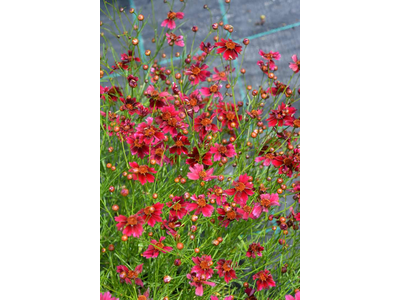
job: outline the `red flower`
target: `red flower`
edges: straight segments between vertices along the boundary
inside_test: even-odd
[[[152,159],[153,159],[157,162],[156,163],[162,167],[164,162],[168,164],[172,162],[170,160],[165,154],[165,152],[166,150],[163,142],[161,142],[151,149],[150,161]]]
[[[300,60],[298,60],[297,55],[293,55],[292,58],[292,59],[294,63],[290,63],[289,66],[289,68],[293,70],[294,73],[298,73],[300,70]]]
[[[137,107],[140,103],[136,101],[136,98],[132,98],[129,96],[125,99],[121,99],[121,100],[124,104],[122,107],[123,110],[127,110],[130,115],[132,115],[136,112],[138,108]]]
[[[167,105],[167,100],[171,100],[174,99],[169,93],[165,91],[160,93],[160,92],[155,89],[153,85],[149,85],[145,92],[145,95],[150,99],[149,102],[149,107],[152,109],[159,109]]]
[[[116,225],[117,229],[121,231],[123,230],[123,234],[128,236],[139,237],[142,235],[143,231],[143,226],[142,226],[145,222],[145,221],[142,217],[137,214],[135,215],[131,215],[131,216],[127,218],[127,217],[123,215],[115,216],[115,221],[119,222]]]
[[[182,47],[186,46],[185,45],[184,42],[183,37],[182,35],[178,36],[172,33],[172,32],[170,33],[166,33],[168,43],[170,46],[175,45]]]
[[[242,51],[242,47],[238,44],[232,41],[231,39],[225,40],[221,37],[221,42],[217,42],[215,45],[221,47],[217,49],[217,53],[223,53],[223,58],[226,60],[232,60],[236,59],[241,52]]]
[[[148,117],[145,122],[138,124],[137,129],[137,133],[141,135],[138,137],[147,144],[153,144],[154,141],[161,141],[164,139],[164,135],[159,129],[152,125],[153,119],[152,117]]]
[[[108,97],[108,99],[110,99],[115,102],[120,98],[120,99],[122,98],[123,100],[123,95],[120,88],[116,86],[112,86],[111,88],[105,87],[100,86],[100,93],[101,99],[106,100],[106,94]]]
[[[294,150],[294,155],[290,156],[291,155],[284,154],[280,156],[275,157],[272,161],[272,163],[275,167],[279,167],[279,174],[285,174],[289,177],[291,177],[294,171],[298,172],[300,168],[300,157],[299,155],[300,149],[296,148]]]
[[[248,201],[248,196],[250,196],[254,194],[253,189],[253,185],[249,180],[250,177],[246,174],[242,175],[240,175],[238,181],[235,181],[231,184],[235,187],[232,189],[226,190],[225,193],[229,195],[235,195],[234,198],[235,202],[241,205],[242,206],[246,205],[247,199]]]
[[[215,66],[214,68],[214,72],[217,74],[212,75],[212,79],[213,81],[217,81],[221,80],[222,81],[226,81],[228,80],[228,76],[231,72],[230,67],[228,64],[225,68],[225,70],[220,72]],[[233,68],[232,72],[234,72],[236,70]]]
[[[184,129],[190,126],[184,122],[180,122],[183,120],[179,117],[180,112],[175,110],[174,106],[166,106],[168,107],[163,107],[160,109],[161,113],[156,119],[157,124],[158,123],[164,134],[170,133],[173,137],[177,135],[178,133],[177,129]]]
[[[150,227],[154,227],[157,221],[158,222],[162,222],[161,216],[162,212],[162,209],[164,205],[165,204],[157,203],[153,205],[152,205],[140,210],[138,213],[139,214],[143,217],[144,217],[146,222]]]
[[[169,220],[163,220],[163,222],[161,226],[161,229],[166,230],[168,234],[173,235],[171,236],[176,237],[177,235],[177,231],[174,229],[182,226],[182,224],[178,219],[176,216],[172,216],[170,215],[168,219]]]
[[[173,138],[175,145],[169,148],[169,152],[172,154],[182,155],[180,154],[182,153],[188,154],[188,149],[183,145],[190,145],[190,143],[187,137],[179,133],[178,135]]]
[[[224,205],[224,207],[222,208],[217,208],[217,213],[221,215],[219,216],[218,217],[219,222],[220,220],[222,226],[227,227],[230,223],[230,222],[235,220],[237,221],[241,219],[241,215],[237,210],[237,208],[229,206],[230,205]]]
[[[182,219],[187,213],[186,207],[188,203],[184,201],[185,200],[181,197],[175,196],[172,201],[173,202],[166,202],[167,206],[171,208],[170,210],[170,214],[172,217],[176,217],[180,219]]]
[[[192,180],[199,180],[208,181],[217,178],[217,176],[212,176],[212,174],[214,170],[213,168],[208,169],[207,171],[205,170],[203,165],[195,164],[194,167],[189,167],[190,172],[187,175],[188,178]]]
[[[119,300],[119,298],[112,297],[112,294],[108,291],[104,293],[105,294],[100,293],[100,300]]]
[[[272,277],[272,276],[268,270],[263,270],[265,271],[261,271],[254,275],[253,276],[253,280],[259,279],[256,281],[257,287],[257,291],[261,291],[263,289],[268,289],[271,287],[277,286],[276,285]]]
[[[211,199],[216,199],[217,205],[224,205],[226,202],[226,195],[222,189],[218,186],[214,186],[214,188],[209,188],[208,191],[208,198]]]
[[[261,50],[259,50],[259,54],[265,59],[268,61],[272,60],[273,59],[280,60],[281,56],[279,52],[275,52],[271,51],[268,53],[266,53]]]
[[[147,155],[149,154],[149,150],[150,150],[149,146],[142,140],[139,134],[135,133],[133,136],[129,136],[126,141],[130,146],[131,154],[134,155],[136,154],[139,158],[143,158]]]
[[[213,98],[217,97],[221,100],[223,100],[223,97],[219,90],[222,88],[222,85],[214,84],[210,87],[204,87],[200,89],[200,92],[205,96],[209,96],[213,95]]]
[[[167,27],[172,30],[172,28],[173,30],[176,26],[174,19],[176,18],[181,19],[183,19],[184,15],[184,13],[182,12],[175,12],[169,11],[168,16],[167,14],[167,19],[164,20],[161,24],[162,27]]]
[[[216,111],[218,115],[218,119],[222,124],[222,126],[226,126],[231,130],[233,129],[232,124],[234,122],[237,127],[239,125],[239,121],[242,120],[242,115],[239,114],[237,108],[234,104],[230,103],[220,103],[217,105],[217,109]]]
[[[269,213],[268,212],[268,208],[270,208],[272,206],[279,206],[279,196],[276,192],[275,194],[261,194],[260,197],[260,204],[262,208],[263,212]]]
[[[252,219],[256,219],[260,216],[262,211],[262,207],[259,205],[257,204],[253,207],[246,205],[242,207],[244,208],[239,208],[237,209],[240,214],[242,214],[242,219],[247,220],[250,218]]]
[[[187,206],[187,210],[190,212],[194,210],[195,210],[195,214],[198,215],[201,213],[206,217],[211,217],[214,208],[212,205],[208,204],[206,199],[204,195],[203,194],[198,196],[194,195],[190,198],[196,202],[194,203],[188,203]]]
[[[263,162],[262,165],[265,166],[269,166],[272,162],[272,161],[275,156],[276,155],[272,152],[268,152],[261,156],[257,157],[255,160],[255,162]]]
[[[232,267],[232,260],[228,260],[220,259],[217,263],[217,267],[216,267],[219,277],[224,277],[225,280],[227,284],[228,284],[230,280],[237,278],[236,275],[236,274]]]
[[[160,79],[165,81],[167,78],[167,77],[164,72],[165,72],[166,68],[165,67],[161,67],[157,66],[156,67],[152,67],[150,70],[151,80],[152,83],[155,83],[154,76],[158,75]]]
[[[207,278],[211,278],[214,272],[212,268],[213,263],[212,258],[211,256],[207,255],[203,255],[200,257],[192,257],[193,262],[197,265],[192,267],[191,273],[195,272],[198,276],[202,276],[203,275]]]
[[[208,152],[201,156],[200,155],[198,150],[197,147],[194,147],[191,153],[187,155],[190,157],[190,158],[186,160],[186,164],[188,164],[193,167],[196,163],[202,163],[202,164],[210,166],[213,164],[211,160],[212,156],[212,154]]]
[[[130,87],[135,88],[137,87],[137,82],[139,79],[139,78],[132,75],[129,75],[127,78],[127,80],[129,84]]]
[[[215,47],[216,49],[216,46],[211,44],[211,43],[207,42],[209,43],[206,44],[202,41],[199,48],[200,48],[200,50],[204,51],[204,52],[207,56]]]
[[[201,102],[203,101],[202,97],[199,92],[199,90],[195,90],[188,96],[187,96],[181,93],[179,93],[180,98],[184,104],[184,105],[181,106],[180,110],[183,112],[188,114],[189,116],[193,118],[193,114],[196,113],[205,106],[205,103]]]
[[[143,287],[143,283],[141,279],[139,278],[138,277],[141,272],[142,272],[143,268],[143,264],[141,264],[134,269],[136,270],[129,270],[126,266],[122,265],[117,266],[117,273],[119,274],[121,284],[123,282],[130,284],[133,282],[130,280],[134,280],[135,284],[139,285],[139,286]]]
[[[294,115],[296,111],[296,108],[292,107],[289,106],[284,103],[282,103],[280,107],[279,105],[277,110],[271,110],[270,115],[271,116],[267,119],[268,123],[268,126],[273,127],[277,125],[280,126],[285,125],[289,126],[293,123]]]
[[[200,67],[200,61],[196,62],[198,63],[192,65],[185,71],[185,75],[188,75],[190,81],[192,85],[197,85],[200,81],[204,82],[211,74],[210,72],[206,70],[208,67],[208,65],[204,64],[203,63]]]
[[[202,296],[203,294],[203,284],[207,285],[212,286],[214,287],[216,284],[212,282],[209,282],[205,281],[209,278],[207,278],[203,275],[204,276],[199,276],[195,273],[190,273],[192,274],[187,274],[187,278],[190,280],[191,280],[189,284],[196,287],[195,294],[198,296]]]
[[[215,114],[211,115],[207,112],[203,112],[201,115],[195,118],[194,126],[195,132],[199,132],[199,136],[203,139],[206,135],[207,134],[211,132],[217,132],[219,131],[218,126],[212,123],[215,116]]]
[[[144,257],[148,259],[151,258],[157,258],[160,252],[165,253],[169,252],[173,250],[173,248],[171,247],[163,246],[165,245],[161,242],[165,240],[165,237],[161,236],[158,242],[155,240],[151,240],[151,243],[148,248],[143,254]]]
[[[248,249],[246,253],[246,256],[250,258],[256,258],[256,255],[260,257],[262,257],[262,251],[264,250],[264,246],[263,248],[260,243],[253,243],[251,244],[250,244]]]
[[[139,180],[139,182],[143,185],[147,182],[154,182],[155,176],[149,173],[157,173],[154,168],[151,168],[145,165],[143,165],[139,166],[138,163],[134,162],[130,162],[129,165],[133,168],[128,171],[133,173],[133,180]]]
[[[230,144],[226,146],[220,145],[217,143],[215,143],[213,148],[213,146],[210,147],[210,153],[214,154],[214,161],[219,161],[223,158],[221,157],[232,157],[236,155],[234,145]]]

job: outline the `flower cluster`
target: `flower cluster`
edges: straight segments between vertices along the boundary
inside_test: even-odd
[[[136,32],[143,27],[145,17],[130,9],[135,18],[132,31],[119,41],[126,42],[127,54],[121,54],[121,61],[108,65],[106,56],[102,54],[100,95],[101,115],[101,274],[102,288],[108,288],[99,296],[104,300],[117,300],[109,291],[123,299],[174,299],[257,299],[270,299],[299,299],[299,280],[300,178],[300,120],[295,104],[299,99],[299,88],[293,79],[299,76],[300,62],[296,54],[289,65],[292,78],[278,78],[277,71],[282,54],[270,49],[258,49],[262,60],[251,62],[262,79],[257,88],[248,85],[245,99],[238,96],[246,70],[233,68],[233,61],[243,59],[250,40],[244,39],[242,43],[232,37],[233,27],[222,22],[211,25],[210,33],[215,35],[214,39],[202,41],[195,50],[187,48],[189,36],[177,33],[178,28],[188,18],[171,4],[169,8],[154,38],[156,53],[148,50],[141,54],[138,44],[142,42]],[[171,59],[166,59],[165,49],[182,49],[184,54],[171,52]],[[124,9],[113,11],[123,17]],[[105,78],[104,71],[114,75]],[[195,25],[192,30],[195,34],[198,29]],[[179,59],[174,63],[173,55]]]

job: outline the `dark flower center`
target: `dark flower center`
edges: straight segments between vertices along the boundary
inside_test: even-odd
[[[226,118],[231,121],[234,120],[235,116],[235,113],[233,112],[227,112],[226,114]]]
[[[231,220],[234,220],[236,218],[236,214],[235,211],[229,211],[227,214],[227,218]]]
[[[222,267],[225,272],[229,272],[231,269],[230,263],[229,265],[227,262],[225,262]]]
[[[225,154],[227,152],[227,148],[224,146],[220,146],[218,150],[221,154]]]
[[[141,166],[140,166],[138,170],[140,172],[138,173],[144,174],[148,173],[148,167],[144,165],[143,165]]]

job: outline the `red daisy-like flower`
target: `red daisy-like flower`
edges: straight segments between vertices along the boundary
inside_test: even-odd
[[[232,60],[236,59],[241,52],[242,50],[242,46],[241,46],[237,43],[233,42],[231,39],[225,40],[221,37],[221,41],[216,43],[215,45],[221,48],[217,48],[217,53],[223,53],[223,58],[226,60]]]
[[[238,109],[234,104],[230,103],[224,103],[222,102],[217,105],[217,109],[216,111],[218,115],[218,119],[222,124],[222,126],[226,126],[231,130],[235,128],[231,126],[233,122],[234,123],[236,128],[239,123],[240,120],[242,120],[242,115],[238,113]]]
[[[200,50],[204,51],[204,52],[207,56],[215,47],[216,49],[216,46],[211,44],[211,43],[207,42],[209,43],[206,44],[202,41],[199,47],[200,49]]]
[[[264,250],[264,246],[263,248],[260,243],[253,243],[251,244],[250,244],[248,249],[246,253],[246,256],[250,258],[256,258],[256,255],[260,257],[262,257],[262,251]]]
[[[212,268],[213,264],[212,257],[209,255],[203,255],[200,257],[192,257],[193,262],[197,265],[192,267],[191,273],[195,272],[197,275],[201,276],[203,275],[207,277],[205,278],[211,278],[214,272]]]
[[[210,153],[214,154],[214,161],[219,161],[223,158],[221,157],[232,157],[236,155],[235,149],[234,145],[230,144],[226,146],[220,145],[217,143],[215,143],[213,147],[212,145],[210,148]]]
[[[226,195],[221,187],[217,186],[214,186],[214,188],[209,188],[208,191],[208,198],[211,199],[215,199],[217,203],[217,205],[224,205],[226,202]]]
[[[104,293],[105,294],[100,293],[100,300],[119,300],[119,298],[112,297],[112,294],[108,291]]]
[[[127,217],[123,215],[115,216],[115,221],[119,222],[116,225],[117,229],[121,231],[125,235],[129,237],[130,236],[137,237],[137,238],[141,236],[143,232],[143,225],[145,221],[142,217],[137,214]]]
[[[172,200],[172,202],[168,202],[166,203],[167,205],[170,209],[170,216],[179,218],[180,219],[181,219],[186,215],[188,211],[187,211],[186,207],[188,203],[184,201],[183,197],[175,196]]]
[[[182,12],[177,12],[169,11],[168,16],[167,14],[167,19],[164,20],[161,24],[162,27],[167,27],[172,30],[173,29],[176,27],[175,21],[173,21],[177,18],[178,19],[183,19],[184,15],[184,13]]]
[[[167,231],[167,234],[171,235],[174,237],[178,236],[177,235],[177,231],[174,229],[182,226],[182,224],[178,219],[178,217],[170,215],[168,219],[169,220],[163,220],[162,224],[160,228]]]
[[[145,92],[145,94],[149,99],[149,107],[152,109],[159,109],[167,105],[167,101],[170,100],[174,99],[169,93],[165,91],[160,93],[160,92],[155,89],[153,85],[149,85]]]
[[[275,167],[279,167],[279,174],[285,174],[289,177],[291,177],[294,171],[298,172],[300,168],[300,149],[296,148],[294,149],[294,153],[293,155],[289,155],[285,154],[275,157],[272,161],[272,163]]]
[[[212,174],[214,170],[215,169],[211,168],[207,170],[205,170],[203,165],[195,164],[194,167],[189,167],[190,172],[187,175],[188,178],[192,180],[199,180],[208,181],[217,178],[217,176],[213,176]]]
[[[183,153],[188,154],[188,149],[184,146],[186,145],[190,145],[188,138],[180,133],[178,135],[173,138],[173,139],[175,143],[172,147],[169,148],[169,152],[172,154],[175,154],[180,155]]]
[[[190,280],[189,284],[196,287],[195,294],[198,296],[203,296],[204,291],[203,290],[203,285],[215,286],[216,284],[212,282],[208,282],[205,280],[209,279],[205,277],[207,276],[201,275],[203,276],[199,276],[194,272],[190,274],[187,274],[187,278]]]
[[[270,115],[271,116],[267,119],[268,123],[268,126],[273,127],[277,125],[280,126],[286,125],[290,126],[290,124],[292,124],[294,119],[294,115],[296,111],[296,108],[289,106],[284,103],[277,107],[279,108],[276,110],[271,110]]]
[[[238,221],[241,219],[241,214],[238,212],[236,207],[233,207],[229,205],[224,205],[224,207],[222,208],[217,208],[217,213],[221,216],[218,216],[218,219],[223,227],[227,227],[230,223],[231,222],[235,220]]]
[[[164,162],[168,164],[172,163],[171,162],[171,160],[169,159],[165,153],[166,151],[165,146],[168,150],[168,144],[166,147],[163,142],[160,142],[151,149],[151,151],[150,160],[154,159],[158,165],[159,165],[162,167]]]
[[[235,187],[233,189],[225,190],[225,193],[229,195],[234,195],[234,199],[236,203],[240,204],[242,206],[246,205],[247,199],[248,201],[248,196],[250,196],[254,194],[253,187],[253,183],[249,181],[250,177],[246,174],[240,175],[238,181],[235,181],[231,184]]]
[[[228,64],[223,71],[219,71],[215,66],[214,69],[215,74],[213,75],[212,76],[212,80],[215,81],[226,81],[228,80],[228,76],[230,73],[235,71],[235,68],[233,68],[231,72],[230,67]]]
[[[194,127],[195,131],[200,133],[199,134],[199,135],[203,140],[205,136],[211,132],[217,132],[219,131],[218,126],[212,123],[215,116],[215,114],[211,115],[207,112],[204,112],[199,116],[195,118]]]
[[[264,52],[261,50],[259,50],[259,52],[260,56],[261,56],[268,61],[272,60],[273,59],[280,60],[281,56],[279,52],[275,52],[271,51],[268,53]]]
[[[294,63],[290,63],[289,66],[290,69],[292,69],[294,73],[298,73],[300,70],[300,61],[297,57],[297,55],[293,55],[292,58],[292,59]]]
[[[268,289],[271,287],[277,286],[276,285],[272,277],[272,276],[268,270],[264,270],[259,272],[254,275],[253,276],[253,280],[255,280],[257,279],[256,283],[257,287],[257,291],[261,291],[263,289]]]
[[[178,133],[177,129],[184,129],[188,127],[189,127],[189,125],[183,122],[179,115],[180,113],[181,112],[175,110],[174,106],[166,106],[168,107],[163,107],[160,109],[161,113],[155,120],[158,123],[164,134],[170,133],[173,137],[177,135]]]
[[[213,95],[213,99],[214,98],[218,97],[220,100],[223,100],[223,97],[220,91],[220,90],[222,87],[222,85],[220,85],[216,83],[217,84],[214,84],[209,87],[204,87],[200,89],[200,92],[205,96],[209,96]]]
[[[258,204],[255,204],[253,207],[248,205],[243,206],[243,208],[238,208],[238,212],[242,215],[242,219],[247,220],[250,218],[252,219],[256,219],[260,217],[262,211],[262,207]]]
[[[157,128],[153,125],[152,126],[153,119],[152,117],[148,117],[145,122],[141,123],[137,125],[137,132],[140,136],[138,137],[147,144],[153,144],[154,141],[159,142],[157,141],[162,141],[164,138],[164,134]]]
[[[263,162],[262,165],[265,166],[269,166],[272,162],[276,155],[272,152],[268,152],[261,156],[255,158],[255,162]]]
[[[129,96],[125,99],[121,99],[124,105],[121,106],[120,110],[127,110],[130,115],[132,115],[137,111],[137,107],[139,104],[140,103],[136,101],[136,98],[132,98]]]
[[[217,267],[216,267],[219,277],[224,277],[225,280],[227,284],[228,284],[230,280],[237,278],[235,271],[232,267],[232,260],[230,260],[220,259],[217,263]]]
[[[190,154],[187,154],[189,158],[186,160],[186,164],[188,164],[193,167],[196,163],[201,163],[205,165],[211,166],[213,163],[211,159],[212,158],[212,154],[208,152],[201,156],[197,148],[195,146]]]
[[[166,35],[168,43],[170,46],[175,45],[182,47],[186,46],[185,45],[184,42],[183,37],[182,35],[178,36],[171,32],[172,33],[166,33]]]
[[[261,193],[259,202],[260,204],[263,212],[264,212],[268,213],[268,209],[272,206],[279,206],[279,196],[277,193],[271,194],[265,193],[267,194],[262,194]]]
[[[131,284],[132,280],[138,285],[142,287],[143,287],[143,283],[141,279],[139,278],[138,277],[141,272],[142,272],[143,268],[143,264],[138,265],[134,270],[129,270],[126,266],[122,265],[117,266],[117,272],[119,275],[120,281],[121,283],[126,282],[124,283]]]
[[[134,76],[132,74],[128,76],[127,79],[128,83],[130,87],[135,88],[137,87],[137,83],[139,79],[138,77]]]
[[[120,98],[122,102],[123,96],[121,89],[117,86],[112,86],[111,88],[105,87],[100,86],[100,95],[101,99],[106,100],[106,96],[108,96],[108,99],[113,101],[116,102],[117,102]]]
[[[162,218],[160,217],[162,213],[162,209],[164,205],[165,204],[157,203],[140,210],[138,213],[140,215],[144,218],[146,223],[151,227],[155,227],[156,222],[162,222]]]
[[[212,205],[208,204],[205,195],[201,195],[197,196],[195,194],[190,198],[196,202],[194,203],[188,203],[186,207],[189,212],[195,210],[195,214],[198,215],[201,213],[206,217],[211,217],[214,208]]]
[[[172,251],[173,249],[172,247],[164,246],[164,244],[162,243],[165,239],[164,235],[163,237],[162,235],[159,240],[160,241],[152,240],[151,239],[151,243],[148,248],[143,254],[144,257],[148,259],[151,258],[157,258],[160,252],[165,253]]]
[[[158,172],[153,168],[147,167],[149,166],[143,165],[139,166],[138,163],[134,162],[130,162],[129,165],[133,168],[128,171],[133,173],[133,180],[137,180],[143,185],[147,182],[154,182],[155,177],[150,173],[154,174]]]
[[[180,111],[181,111],[188,114],[192,119],[195,112],[196,113],[205,106],[205,103],[203,103],[203,100],[199,90],[195,90],[188,96],[187,96],[181,93],[178,94],[184,105],[181,106]]]
[[[165,81],[167,79],[167,75],[166,77],[165,72],[166,68],[165,67],[161,67],[157,66],[156,67],[152,67],[150,70],[151,80],[152,83],[155,83],[154,76],[156,76],[157,75],[160,79]]]
[[[207,70],[209,65],[203,64],[200,67],[200,61],[196,62],[198,63],[192,65],[185,71],[185,75],[188,75],[190,81],[192,85],[196,85],[200,82],[199,81],[203,82],[212,74]]]
[[[149,154],[149,149],[150,151],[149,145],[146,144],[141,138],[140,134],[135,133],[134,135],[128,137],[126,141],[130,146],[131,154],[134,155],[136,154],[139,158],[143,158],[147,155]]]

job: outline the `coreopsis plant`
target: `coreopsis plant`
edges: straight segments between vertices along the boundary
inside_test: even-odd
[[[102,12],[107,23],[101,23],[100,94],[100,212],[101,232],[100,285],[101,299],[172,299],[295,299],[300,299],[300,262],[299,258],[300,224],[300,119],[293,104],[300,100],[299,76],[300,61],[296,53],[291,54],[291,64],[281,64],[281,54],[265,44],[262,49],[255,49],[262,57],[257,61],[248,61],[260,74],[257,82],[247,83],[243,66],[248,48],[252,47],[248,38],[236,36],[232,26],[222,22],[197,25],[183,13],[187,0],[171,2],[151,1],[153,9],[166,12],[161,22],[128,7],[117,7],[116,3],[105,2]],[[143,29],[150,24],[154,29],[154,38],[147,40],[142,38]],[[210,29],[200,43],[194,41],[199,26]],[[289,68],[293,76],[280,82],[278,69]],[[193,23],[192,32],[183,32],[179,29],[186,22]],[[154,49],[143,51],[140,46],[144,41]],[[110,38],[118,41],[119,54]]]

